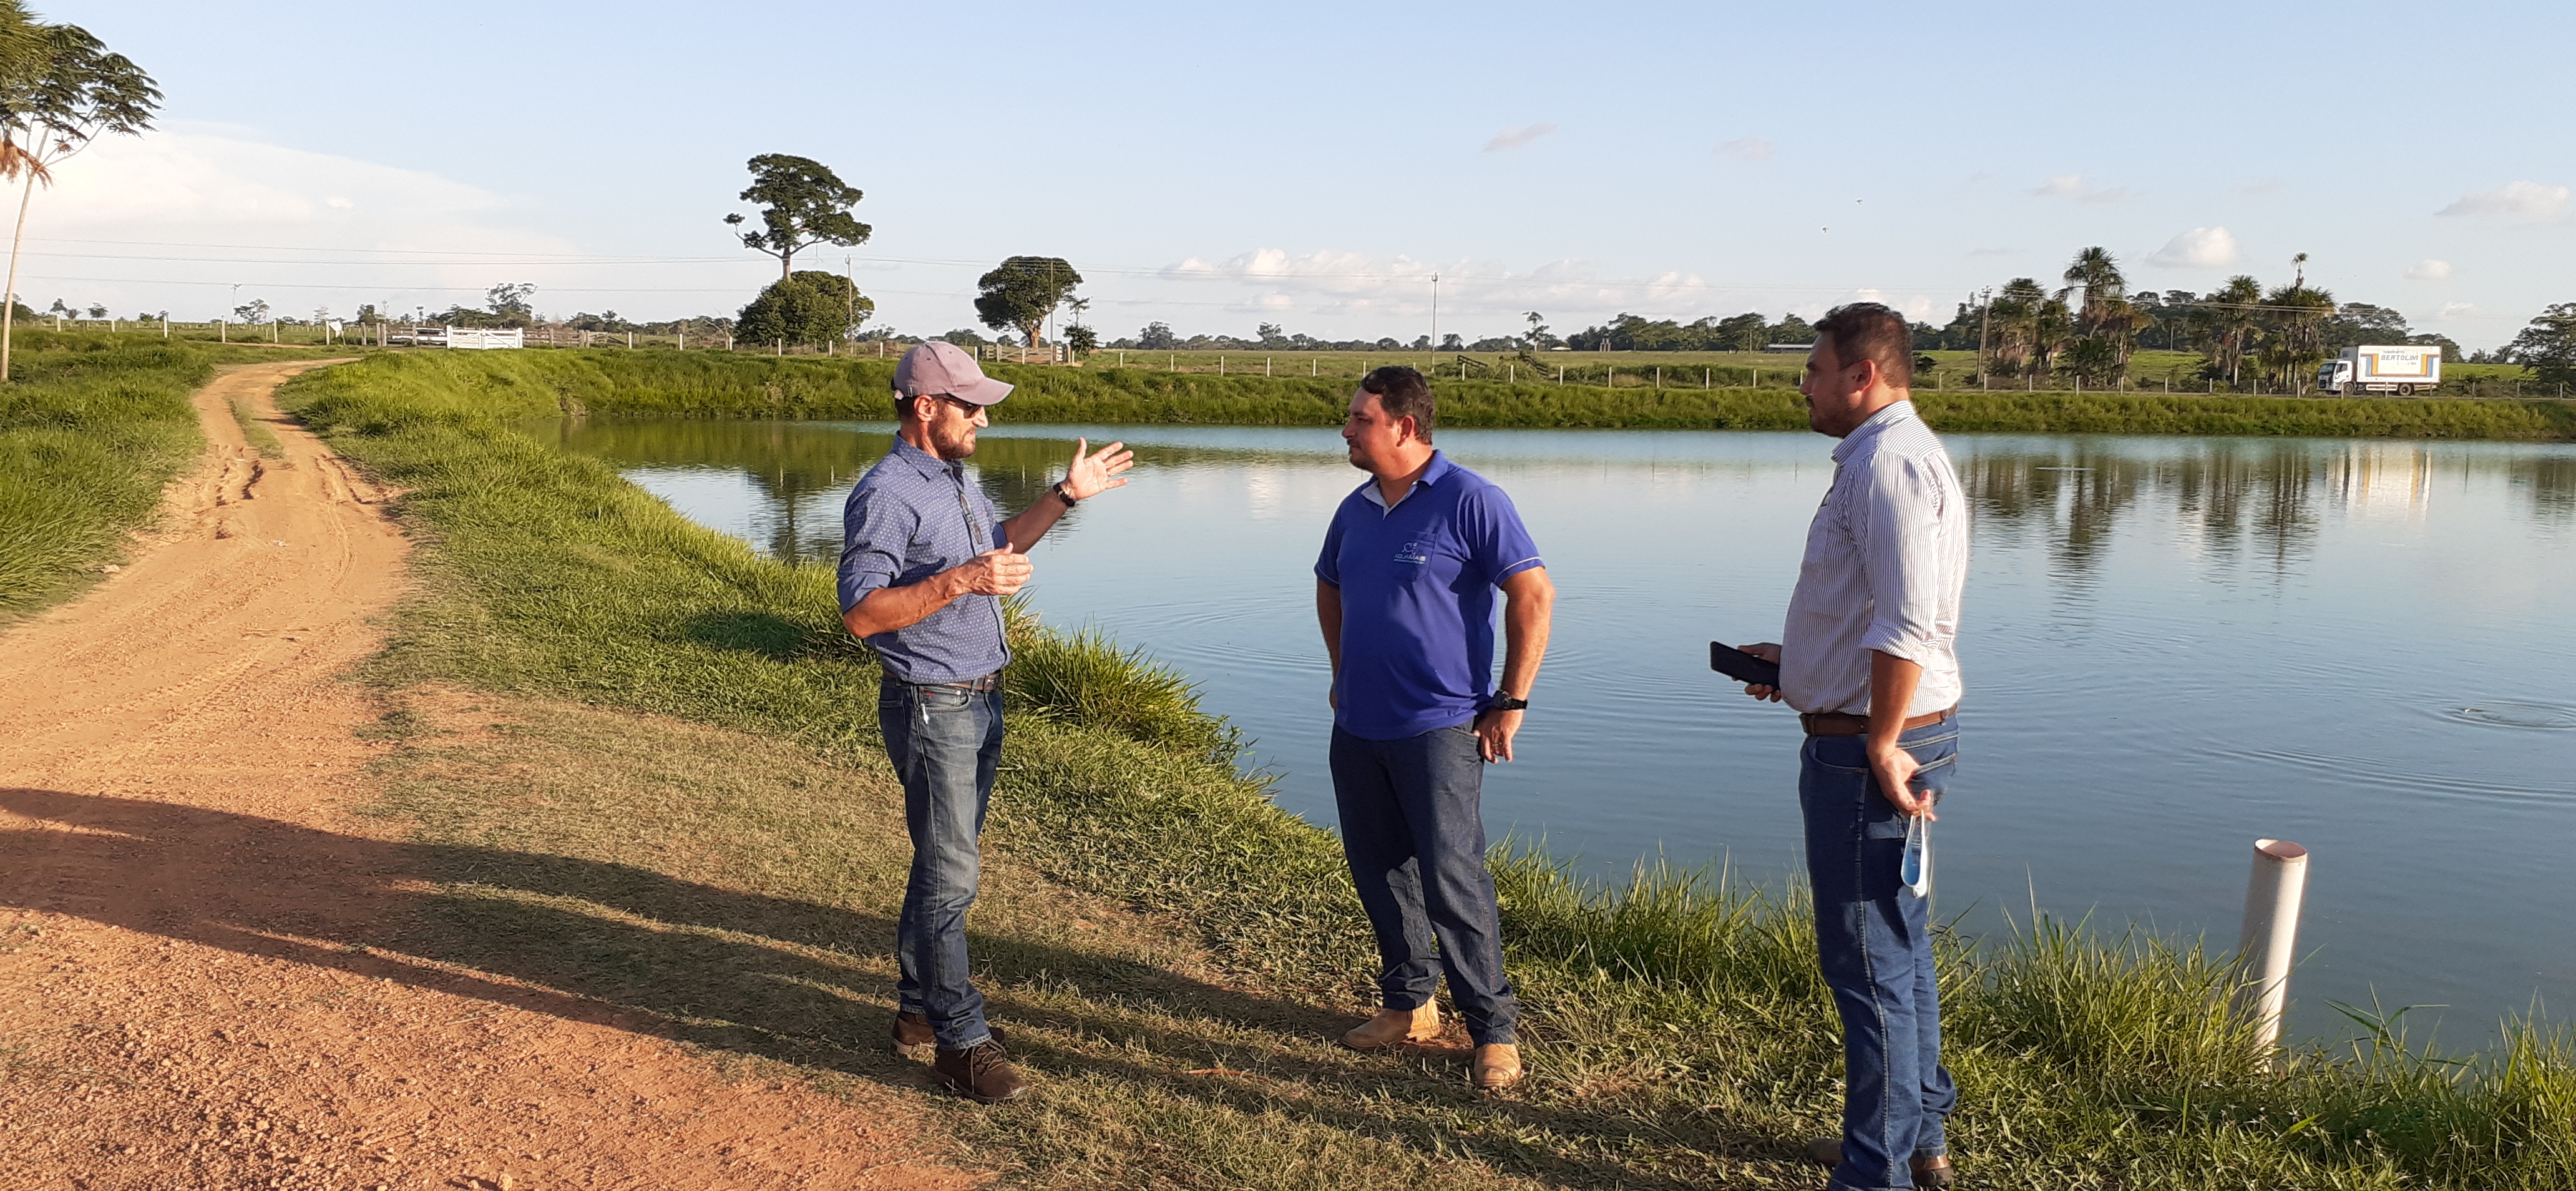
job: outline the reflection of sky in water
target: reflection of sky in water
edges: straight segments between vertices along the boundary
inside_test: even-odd
[[[2576,825],[2576,650],[2560,627],[2576,587],[2576,450],[2557,445],[1959,436],[1951,444],[1979,514],[1962,650],[1968,685],[1960,779],[1942,820],[1942,909],[1988,929],[2038,895],[2043,908],[2233,940],[2251,839],[2282,835],[2315,851],[2298,1024],[2332,1031],[2324,1000],[2451,1003],[2472,1032],[2542,993],[2576,1001],[2576,902],[2553,896]],[[1804,434],[1451,431],[1441,445],[1512,492],[1561,588],[1556,637],[1517,762],[1488,774],[1487,819],[1610,870],[1657,851],[1690,864],[1722,857],[1764,881],[1795,867],[1795,722],[1726,688],[1705,670],[1705,641],[1775,638],[1809,518],[1830,475],[1829,441]],[[1096,624],[1182,668],[1257,741],[1288,808],[1329,823],[1322,665],[1309,571],[1329,511],[1358,481],[1329,430],[1115,428],[1140,448],[1135,483],[1079,510],[1034,553],[1036,606],[1057,624]],[[884,450],[883,428],[702,423],[585,425],[566,441],[609,458],[686,515],[778,553],[832,558],[846,485]],[[1017,509],[1054,478],[1074,429],[1005,427],[986,434],[976,470],[1006,509]]]

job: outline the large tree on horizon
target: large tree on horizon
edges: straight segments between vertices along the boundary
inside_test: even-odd
[[[862,200],[863,192],[842,182],[831,169],[812,159],[784,154],[766,154],[750,158],[747,165],[755,181],[739,195],[742,200],[761,204],[762,231],[739,232],[743,245],[779,259],[782,282],[792,275],[792,260],[798,250],[826,243],[847,247],[866,242],[873,230],[857,220],[849,210]],[[726,214],[724,223],[737,227],[746,221],[743,214]]]
[[[15,226],[5,300],[0,302],[0,381],[8,380],[19,258],[33,192],[39,181],[51,185],[53,168],[91,144],[102,133],[137,135],[148,129],[163,96],[152,79],[130,60],[107,50],[103,42],[76,25],[41,25],[27,11],[22,0],[0,0],[0,178],[24,178],[21,206]]]
[[[981,322],[995,331],[1016,330],[1023,334],[1027,346],[1035,347],[1047,317],[1084,281],[1065,259],[1034,256],[1012,256],[977,280],[981,292],[973,304]]]

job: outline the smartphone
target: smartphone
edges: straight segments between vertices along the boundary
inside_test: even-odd
[[[1782,683],[1778,664],[1712,641],[1710,645],[1710,666],[1712,670],[1749,684],[1777,687]]]

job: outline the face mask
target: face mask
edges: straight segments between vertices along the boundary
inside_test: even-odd
[[[1932,882],[1933,858],[1929,835],[1929,818],[1917,815],[1909,819],[1900,870],[1901,879],[1909,890],[1918,897],[1928,897]]]

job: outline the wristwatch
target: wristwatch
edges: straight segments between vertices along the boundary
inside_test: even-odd
[[[1059,481],[1050,488],[1052,495],[1061,501],[1069,509],[1075,507],[1079,501],[1068,491],[1063,481]]]
[[[1498,695],[1489,702],[1487,710],[1508,711],[1524,710],[1530,705],[1526,699]]]

